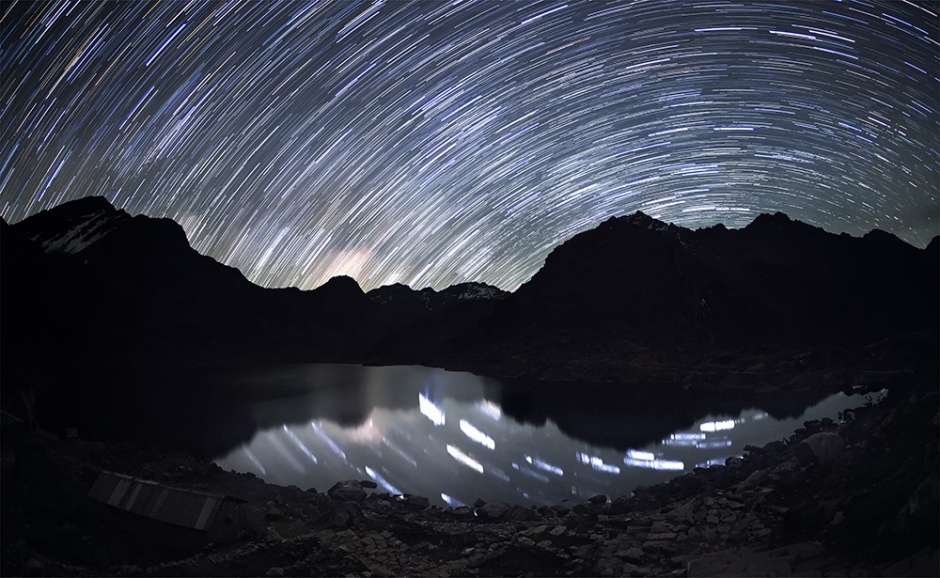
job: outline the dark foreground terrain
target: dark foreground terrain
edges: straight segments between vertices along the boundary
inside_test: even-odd
[[[0,480],[0,569],[3,575],[806,575],[938,575],[938,496],[938,313],[940,236],[920,249],[878,230],[859,238],[831,234],[782,215],[761,215],[745,228],[682,229],[638,213],[606,221],[556,247],[536,275],[513,293],[468,282],[439,291],[388,285],[365,293],[353,279],[338,277],[313,291],[259,288],[238,272],[192,250],[181,226],[169,220],[130,215],[93,196],[59,206],[11,225],[0,220],[0,307],[4,311],[0,334],[0,406],[4,410]],[[501,405],[511,417],[535,422],[551,419],[570,436],[623,445],[620,424],[636,425],[639,399],[697,395],[739,409],[757,395],[802,407],[805,398],[861,386],[891,392],[881,405],[857,411],[839,423],[810,423],[790,439],[751,449],[723,466],[700,470],[628,497],[612,496],[536,509],[480,501],[474,508],[440,509],[421,497],[378,494],[357,481],[341,483],[325,493],[268,485],[252,476],[224,472],[202,459],[221,450],[201,443],[208,438],[236,446],[265,424],[229,408],[253,391],[189,386],[160,377],[168,370],[212,364],[314,362],[433,366],[519,381]],[[227,496],[205,532],[126,513],[87,497],[103,469],[166,485]],[[31,433],[5,413],[33,417],[53,434]],[[171,436],[149,426],[154,419],[174,424]],[[68,428],[109,443],[68,438]],[[687,404],[670,419],[692,420]],[[167,405],[148,405],[146,394]]]
[[[906,385],[895,384],[883,403],[848,413],[841,422],[809,422],[790,438],[747,450],[743,459],[730,458],[726,465],[697,470],[663,485],[637,489],[634,496],[598,496],[586,502],[534,508],[480,501],[472,508],[438,508],[419,496],[390,496],[369,488],[370,482],[344,481],[325,492],[266,484],[250,474],[235,474],[166,448],[90,442],[39,434],[4,432],[2,471],[2,575],[283,576],[499,575],[656,576],[936,576],[940,571],[938,552],[938,395],[935,384],[913,375]],[[171,525],[115,509],[87,496],[103,468],[164,484],[227,496],[207,532]]]

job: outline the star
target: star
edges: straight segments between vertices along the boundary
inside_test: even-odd
[[[3,7],[0,149],[0,214],[11,223],[80,196],[102,195],[130,213],[172,218],[182,225],[195,249],[239,270],[260,286],[314,288],[336,275],[352,275],[365,290],[393,283],[440,288],[463,281],[481,281],[513,291],[535,273],[554,246],[612,216],[641,212],[692,229],[711,225],[744,226],[762,212],[781,212],[827,230],[858,235],[878,227],[922,248],[939,232],[940,50],[937,5],[929,2],[861,0],[800,2],[712,0],[494,2],[490,0],[222,2],[185,2],[13,2]]]

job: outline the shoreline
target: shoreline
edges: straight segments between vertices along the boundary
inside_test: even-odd
[[[4,439],[2,575],[351,575],[368,576],[421,575],[695,576],[710,575],[919,575],[937,573],[937,469],[938,395],[935,389],[913,386],[893,390],[881,405],[861,408],[846,423],[810,422],[787,439],[747,450],[743,459],[730,458],[726,465],[696,470],[665,483],[637,489],[633,497],[606,497],[539,508],[480,501],[472,508],[441,508],[418,496],[397,497],[365,489],[360,481],[339,482],[327,492],[269,485],[249,474],[231,473],[173,450],[27,436],[14,448]],[[117,471],[170,486],[227,495],[209,531],[185,529],[118,510],[86,497],[101,469]]]

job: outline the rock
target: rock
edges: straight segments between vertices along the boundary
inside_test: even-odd
[[[470,507],[464,506],[459,507],[447,510],[446,511],[449,515],[455,518],[468,518],[473,516],[473,511]]]
[[[360,487],[370,489],[375,489],[378,487],[377,483],[371,480],[361,480],[357,483],[359,483]]]
[[[658,554],[662,554],[671,555],[679,551],[674,544],[674,540],[655,540],[643,542],[643,550]]]
[[[498,549],[472,555],[468,561],[468,566],[471,568],[478,568],[483,565],[500,557],[506,552],[506,548],[504,547]]]
[[[819,432],[808,437],[798,444],[796,451],[797,455],[801,462],[806,463],[814,458],[822,466],[828,466],[841,457],[845,444],[841,436],[833,432]]]
[[[587,559],[593,557],[594,548],[594,544],[584,544],[577,546],[571,546],[571,554],[574,558]]]
[[[572,511],[577,514],[587,515],[594,514],[596,515],[602,508],[601,506],[593,504],[589,502],[582,503],[576,504],[572,507]]]
[[[501,519],[511,508],[511,506],[503,502],[495,501],[486,503],[476,509],[477,516],[485,520],[493,521]]]
[[[642,576],[648,574],[639,567],[634,564],[628,562],[623,565],[621,572],[621,576]]]
[[[629,563],[635,564],[642,561],[644,554],[643,550],[638,547],[632,547],[624,551],[617,551],[616,556]]]
[[[756,553],[746,548],[725,550],[693,559],[688,563],[685,574],[689,577],[750,576],[788,576],[792,574],[790,559],[785,556],[773,556],[766,553]]]
[[[548,532],[548,526],[543,524],[528,528],[520,533],[526,536],[537,536],[544,533]]]
[[[595,495],[588,499],[588,502],[595,505],[607,503],[608,499],[606,495],[600,494]]]
[[[769,455],[771,455],[784,452],[787,447],[785,443],[779,440],[775,440],[768,443],[763,446],[763,452]]]
[[[366,565],[373,576],[376,576],[382,578],[388,578],[396,575],[396,573],[391,571],[390,569],[383,565],[378,563],[368,563]]]
[[[272,567],[266,572],[266,576],[284,576],[285,572],[283,568],[279,567]]]
[[[367,492],[361,487],[358,481],[342,481],[335,484],[326,492],[332,499],[344,502],[361,502],[365,500],[367,496]]]
[[[800,461],[797,457],[793,457],[785,461],[774,466],[768,473],[769,478],[764,481],[764,484],[771,485],[775,482],[779,484],[783,481],[792,479],[801,468]]]
[[[650,533],[659,533],[674,532],[674,527],[666,521],[658,520],[651,523],[649,530]]]
[[[672,510],[669,515],[678,522],[688,524],[690,525],[694,523],[695,519],[695,505],[693,500],[688,500]]]
[[[509,509],[502,517],[503,520],[510,521],[527,521],[534,520],[537,516],[536,512],[528,508],[518,505],[512,505]]]
[[[563,525],[558,525],[548,531],[549,534],[556,537],[560,536],[567,531],[567,527]]]
[[[743,490],[755,488],[761,485],[766,475],[764,470],[756,470],[749,475],[739,486]]]
[[[406,507],[412,510],[418,511],[426,509],[430,506],[430,502],[428,498],[422,496],[410,495],[404,501]]]
[[[546,506],[539,506],[535,511],[542,517],[554,517],[555,515],[554,511],[550,507]]]
[[[614,499],[610,504],[608,508],[608,513],[613,516],[626,514],[631,512],[633,509],[633,505],[630,499],[624,496],[621,496]]]

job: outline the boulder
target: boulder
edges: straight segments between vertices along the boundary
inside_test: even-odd
[[[641,548],[634,546],[622,551],[618,551],[616,555],[623,560],[628,563],[638,564],[644,559],[644,553]]]
[[[814,460],[820,465],[825,466],[830,465],[840,458],[844,450],[845,444],[841,436],[833,432],[819,432],[808,437],[797,446],[797,454],[801,461],[805,463]]]
[[[537,514],[534,510],[518,505],[514,505],[503,515],[503,519],[507,521],[529,521],[538,518]]]
[[[611,515],[615,516],[629,513],[633,511],[633,504],[629,498],[624,496],[619,496],[612,501],[607,512]]]
[[[410,509],[418,511],[426,509],[430,506],[430,502],[428,498],[422,496],[410,495],[405,499],[405,506]]]
[[[367,496],[367,492],[363,489],[358,481],[352,480],[338,482],[326,492],[332,499],[343,502],[361,502],[365,500]]]
[[[497,501],[488,502],[477,508],[476,511],[477,516],[485,520],[500,520],[511,508],[511,506],[503,502]]]

